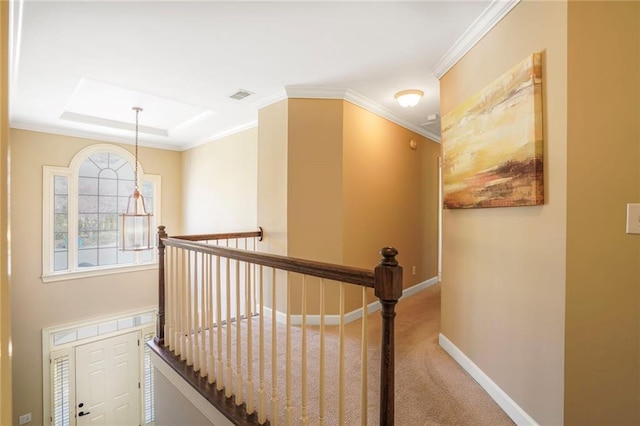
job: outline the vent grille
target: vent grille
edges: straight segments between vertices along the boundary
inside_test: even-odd
[[[249,96],[253,93],[246,90],[241,89],[229,96],[229,98],[237,100],[241,100],[244,99]]]

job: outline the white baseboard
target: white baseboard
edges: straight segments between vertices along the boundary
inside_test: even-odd
[[[489,395],[505,412],[517,425],[525,426],[538,426],[538,423],[529,415],[512,399],[488,376],[470,359],[454,344],[441,333],[439,335],[439,344],[464,370],[472,376]]]
[[[409,297],[439,282],[438,276],[429,279],[404,290],[400,300],[404,298]],[[345,323],[350,323],[362,317],[363,309],[359,308],[345,314]],[[339,325],[340,321],[340,315],[333,314],[331,315],[325,315],[325,325]],[[306,318],[307,325],[311,325],[315,326],[320,325],[320,315],[307,315]],[[367,312],[370,314],[380,309],[380,304],[377,300],[367,305]],[[302,315],[290,315],[291,325],[302,325]],[[280,311],[276,311],[276,321],[280,323],[286,323],[286,313]],[[264,307],[265,314],[268,318],[272,315],[272,311],[269,307]]]

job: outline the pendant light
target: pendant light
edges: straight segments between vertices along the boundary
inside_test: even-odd
[[[135,185],[133,194],[129,196],[127,206],[126,212],[120,215],[122,219],[122,238],[121,251],[131,251],[148,250],[153,248],[151,240],[151,220],[152,214],[147,212],[143,195],[140,193],[138,183],[138,132],[139,114],[143,109],[139,107],[132,108],[136,113],[135,136]]]

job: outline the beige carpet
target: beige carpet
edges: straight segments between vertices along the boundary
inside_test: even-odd
[[[437,343],[440,326],[440,285],[435,285],[399,302],[395,321],[396,363],[396,390],[395,425],[447,425],[494,426],[514,424],[486,393]],[[345,374],[346,388],[344,425],[357,425],[362,423],[360,407],[360,339],[361,321],[356,321],[346,326]],[[337,326],[326,327],[326,412],[325,425],[337,425],[339,353]],[[378,425],[380,312],[369,315],[368,386],[368,425]],[[312,327],[307,331],[308,361],[307,409],[309,424],[318,424],[318,394],[319,372],[317,354],[319,350],[319,327]],[[285,327],[279,326],[277,339],[278,353],[278,373],[279,425],[285,421],[284,410],[287,401],[285,373],[286,358],[284,349],[286,345]],[[301,408],[301,368],[293,367],[291,373],[290,402],[294,424],[300,424]],[[258,348],[259,316],[252,319],[253,341],[253,363],[254,401],[258,405],[259,377]],[[301,357],[301,329],[292,326],[291,343],[293,365],[299,365]],[[271,386],[271,359],[265,361],[265,389],[268,417],[272,418],[270,411]],[[271,351],[271,330],[269,321],[265,321],[265,351],[268,359]],[[235,326],[233,326],[233,363],[235,371]],[[243,374],[246,381],[246,362],[243,362]],[[247,321],[242,321],[244,334]],[[245,386],[243,390],[246,400],[247,390]],[[246,351],[246,341],[241,351]]]

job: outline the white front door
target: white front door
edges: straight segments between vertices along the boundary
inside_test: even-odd
[[[129,333],[76,347],[76,418],[78,426],[92,425],[119,426],[140,425],[139,384],[138,332]]]

